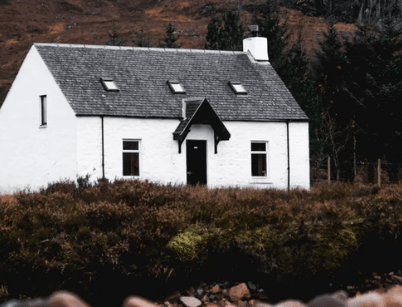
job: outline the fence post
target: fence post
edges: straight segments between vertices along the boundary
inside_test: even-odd
[[[378,179],[378,186],[381,186],[381,159],[378,159],[377,167]]]
[[[330,158],[328,155],[327,162],[327,166],[328,178],[328,182],[330,185],[331,181],[331,175],[330,162]]]

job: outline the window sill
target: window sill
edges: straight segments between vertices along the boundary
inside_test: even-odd
[[[251,184],[273,184],[273,183],[269,178],[265,177],[254,177],[248,182]]]

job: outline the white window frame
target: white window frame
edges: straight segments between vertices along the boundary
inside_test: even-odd
[[[141,140],[139,139],[122,139],[122,164],[122,176],[126,178],[136,178],[140,177],[141,173],[142,166],[141,165]],[[138,175],[124,175],[124,154],[127,153],[138,153]],[[124,149],[124,142],[137,142],[138,144],[138,149]]]
[[[269,162],[269,142],[264,140],[252,140],[250,143],[250,165],[251,169],[250,170],[252,179],[267,180],[270,178],[269,169],[270,171]],[[253,164],[252,155],[256,155],[257,154],[265,154],[266,159],[265,164],[266,165],[265,176],[253,176]],[[265,144],[265,151],[253,151],[251,147],[252,147],[252,144],[257,144],[257,143],[261,144]]]
[[[229,85],[232,89],[236,95],[246,95],[248,94],[246,89],[242,83],[240,82],[229,81],[228,83]]]
[[[39,105],[40,119],[40,127],[43,128],[47,127],[48,122],[47,119],[48,110],[47,109],[47,95],[40,95]]]
[[[174,94],[186,94],[186,92],[182,84],[178,81],[167,81],[167,83],[169,87]]]
[[[103,86],[106,91],[120,91],[120,90],[115,82],[112,78],[101,78],[100,80]]]

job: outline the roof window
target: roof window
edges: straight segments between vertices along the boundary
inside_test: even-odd
[[[179,93],[184,94],[186,93],[182,85],[177,81],[167,81],[167,83],[169,86],[171,90],[174,94],[178,94]]]
[[[229,81],[229,83],[228,83],[232,89],[236,94],[241,94],[246,95],[247,93],[247,92],[243,85],[239,82],[235,82]]]
[[[103,86],[106,91],[119,91],[119,89],[116,84],[113,80],[114,79],[108,78],[101,78],[100,80]]]

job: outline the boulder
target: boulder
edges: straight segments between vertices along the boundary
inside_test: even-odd
[[[328,294],[323,294],[325,295],[318,296],[312,300],[306,305],[309,307],[324,307],[322,306],[329,307],[345,307],[347,303],[343,300]]]
[[[302,302],[295,300],[289,300],[276,304],[275,307],[304,307],[307,306],[302,303]],[[327,305],[322,305],[322,307],[327,307]]]
[[[185,306],[190,307],[198,307],[202,305],[202,302],[198,299],[194,297],[188,296],[183,296],[179,298],[181,299],[180,300]]]
[[[49,297],[47,302],[47,306],[52,307],[68,307],[72,306],[79,307],[89,307],[89,305],[87,304],[76,295],[72,293],[70,293],[66,291],[59,291],[61,292],[56,292]],[[147,303],[153,305],[153,304],[147,301]],[[143,305],[145,306],[143,307],[149,307],[147,306]],[[153,306],[148,306],[151,307],[155,307]]]
[[[221,289],[219,285],[217,283],[210,291],[211,293],[216,294],[221,292]]]
[[[230,287],[229,294],[230,300],[233,302],[237,302],[238,300],[242,300],[248,298],[250,298],[250,293],[245,283],[242,283],[238,285],[231,288]]]
[[[380,294],[372,292],[367,294],[357,296],[354,298],[348,300],[346,304],[347,307],[380,307],[384,306],[384,301]]]

